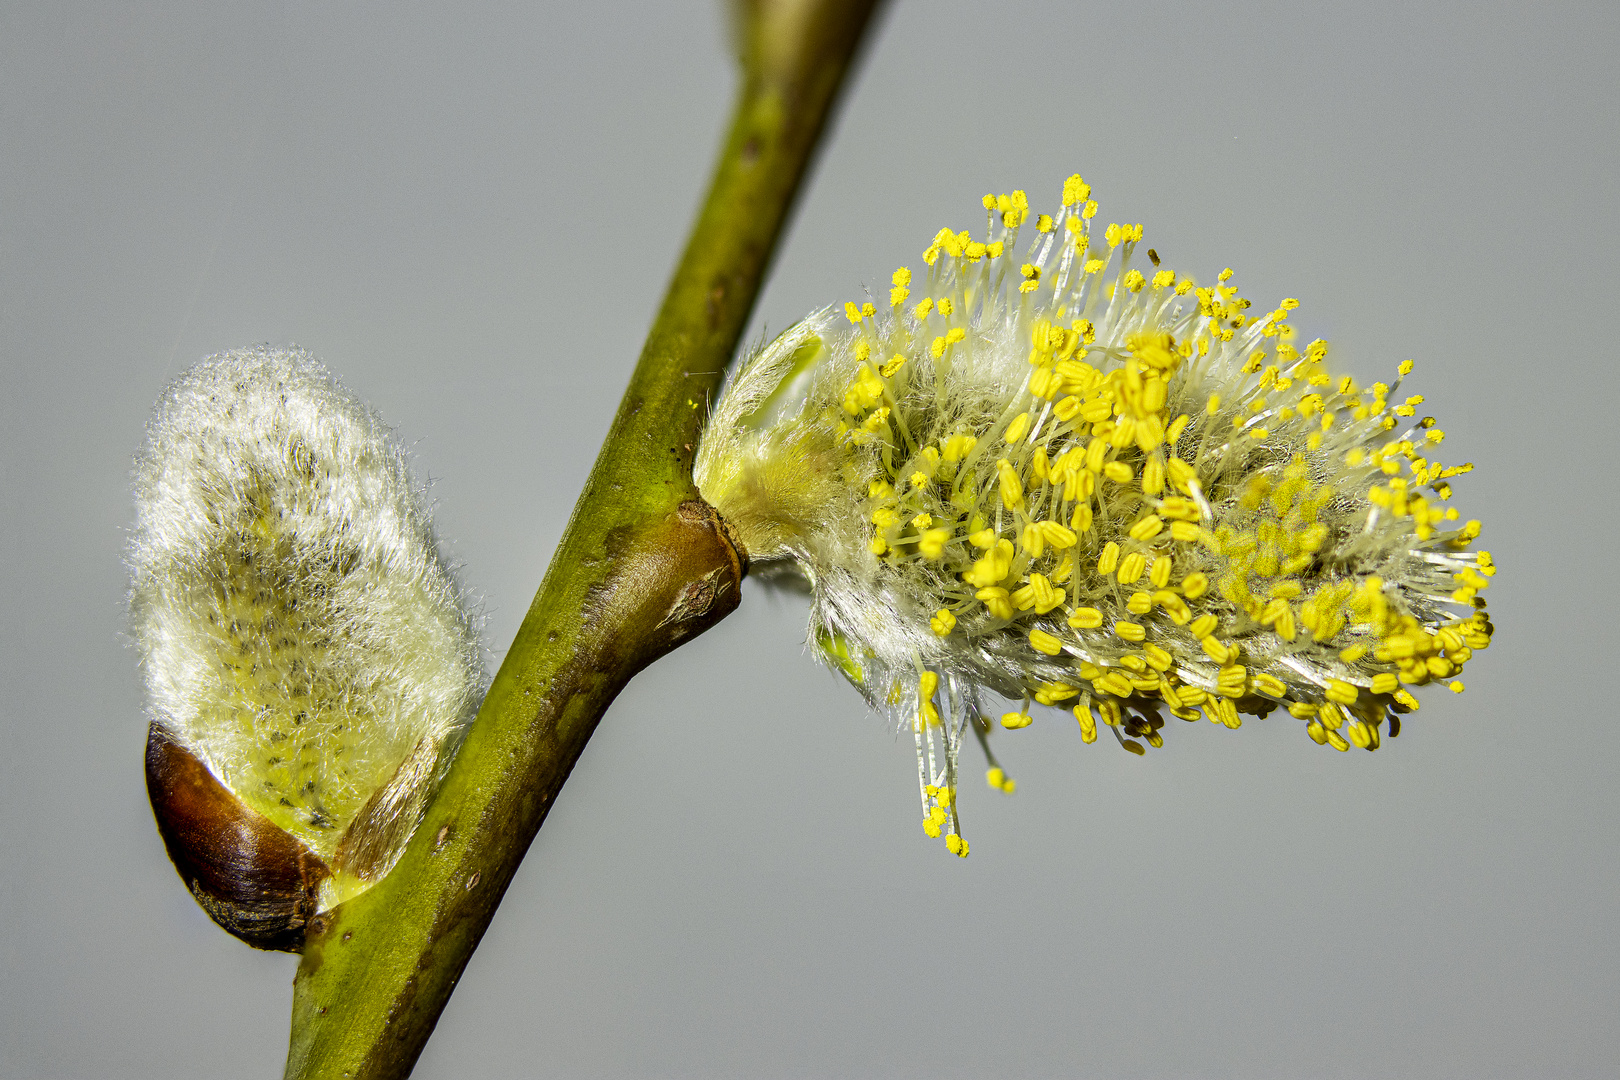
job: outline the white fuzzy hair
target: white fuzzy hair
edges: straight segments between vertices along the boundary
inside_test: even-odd
[[[128,555],[132,573],[130,612],[148,689],[151,716],[243,800],[337,866],[367,881],[381,876],[399,855],[477,702],[485,679],[475,620],[440,554],[421,489],[411,478],[406,455],[378,415],[341,387],[307,351],[259,347],[211,356],[173,381],[159,402],[135,468],[136,527]],[[366,836],[346,835],[361,815]]]

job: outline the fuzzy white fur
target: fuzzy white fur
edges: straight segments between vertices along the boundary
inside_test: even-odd
[[[439,554],[420,488],[411,479],[405,454],[379,416],[346,391],[307,352],[260,347],[211,356],[178,378],[161,397],[135,470],[136,528],[130,549],[132,622],[148,688],[151,714],[245,802],[297,837],[329,863],[347,846],[353,875],[374,880],[395,861],[479,698],[484,677],[477,631],[459,588]],[[363,836],[345,835],[364,809]]]

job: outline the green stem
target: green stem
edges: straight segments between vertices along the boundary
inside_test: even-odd
[[[691,466],[707,403],[716,393],[763,280],[771,254],[877,0],[757,0],[737,6],[744,79],[706,201],[608,435],[545,579],[432,806],[396,868],[376,887],[311,922],[295,984],[287,1077],[401,1078],[409,1073],[529,845],[607,706],[636,672],[735,609],[747,561],[692,485]]]

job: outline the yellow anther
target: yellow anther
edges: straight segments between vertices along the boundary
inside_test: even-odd
[[[1090,188],[1077,173],[1064,180],[1062,192],[1062,205],[1067,208],[1084,202],[1089,196]]]
[[[925,531],[921,536],[918,543],[920,553],[926,558],[933,560],[938,560],[943,556],[945,545],[951,536],[951,530],[947,528],[933,528]]]
[[[1147,541],[1158,535],[1164,529],[1164,521],[1156,515],[1150,514],[1132,525],[1128,534],[1133,539],[1139,541]]]
[[[913,308],[913,315],[916,319],[921,320],[925,319],[934,308],[934,300],[926,297]]]
[[[1019,546],[1033,558],[1038,559],[1043,554],[1045,546],[1044,537],[1038,523],[1032,523],[1024,527],[1020,534]]]
[[[1336,679],[1329,679],[1325,693],[1330,701],[1345,705],[1354,704],[1359,696],[1359,689],[1351,683]]]
[[[1286,685],[1279,679],[1272,675],[1264,673],[1256,673],[1253,678],[1254,687],[1257,691],[1273,698],[1280,699],[1284,697],[1287,691]]]
[[[1217,691],[1224,696],[1235,698],[1243,696],[1247,692],[1248,682],[1248,671],[1243,665],[1235,664],[1226,664],[1220,668],[1217,674]]]
[[[1112,574],[1119,564],[1121,550],[1117,542],[1109,541],[1104,547],[1099,556],[1097,565],[1098,573],[1104,576]]]
[[[1191,611],[1185,602],[1176,594],[1165,589],[1161,589],[1153,594],[1153,599],[1177,625],[1185,625],[1191,620]]]
[[[999,491],[1003,505],[1010,509],[1016,509],[1022,506],[1024,501],[1023,486],[1018,474],[1009,461],[1004,458],[998,460],[996,465],[999,477]]]
[[[1129,483],[1134,474],[1132,468],[1127,464],[1117,460],[1106,463],[1103,469],[1103,475],[1116,483],[1122,484]]]
[[[1073,629],[1097,629],[1103,624],[1103,616],[1100,610],[1090,607],[1078,607],[1068,616],[1067,623]]]
[[[1013,594],[1013,605],[1020,610],[1028,610],[1034,608],[1037,614],[1043,615],[1063,603],[1063,589],[1052,588],[1047,576],[1033,573],[1029,577],[1029,585],[1024,585]]]
[[[1017,712],[1009,712],[1002,715],[1000,723],[1003,727],[1010,730],[1020,729],[1029,726],[1032,722],[1032,717],[1029,713]]]
[[[1149,568],[1149,580],[1156,588],[1161,589],[1168,585],[1174,566],[1173,558],[1169,556],[1161,556],[1154,559]]]
[[[976,446],[977,440],[973,435],[957,434],[950,437],[944,441],[942,459],[949,462],[955,462],[963,460],[970,451]]]
[[[1198,506],[1192,499],[1173,496],[1162,500],[1157,511],[1162,517],[1189,522],[1196,522],[1200,516]]]
[[[1133,593],[1127,602],[1127,610],[1136,615],[1146,615],[1152,610],[1153,602],[1151,594],[1145,591],[1138,591]]]
[[[1009,573],[1015,552],[1012,543],[1003,537],[980,558],[976,560],[970,569],[962,575],[964,581],[981,588],[995,586]]]
[[[1055,656],[1062,652],[1063,646],[1061,640],[1046,632],[1037,628],[1030,631],[1029,636],[1030,645],[1037,651],[1047,655]]]
[[[1232,650],[1212,636],[1205,636],[1200,642],[1203,649],[1210,657],[1218,663],[1225,663],[1234,654]]]
[[[1141,578],[1146,568],[1146,559],[1141,553],[1131,552],[1121,559],[1118,572],[1118,580],[1123,584],[1132,584]]]
[[[1199,571],[1187,575],[1183,580],[1182,585],[1183,594],[1189,599],[1195,599],[1203,595],[1208,590],[1208,583],[1207,576]]]
[[[1126,620],[1117,620],[1114,624],[1114,633],[1124,640],[1136,643],[1144,641],[1146,637],[1146,630],[1142,625]]]
[[[962,837],[953,833],[946,836],[946,845],[949,852],[965,859],[969,853],[969,845]]]
[[[1037,689],[1035,697],[1038,702],[1044,705],[1055,705],[1078,695],[1080,691],[1077,687],[1061,682],[1045,682]]]
[[[1056,549],[1064,549],[1074,546],[1078,538],[1075,532],[1056,522],[1050,521],[1042,521],[1039,526],[1047,544]]]
[[[1014,608],[1008,592],[1005,588],[991,586],[978,589],[974,597],[983,602],[992,615],[998,619],[1011,620],[1015,615]]]
[[[996,532],[990,528],[985,528],[969,535],[968,540],[971,545],[983,549],[991,548],[996,543]]]
[[[1031,424],[1031,419],[1028,411],[1020,414],[1008,425],[1005,435],[1006,443],[1015,444],[1027,434]]]
[[[930,627],[934,634],[940,637],[948,636],[954,628],[957,622],[956,617],[950,610],[941,608],[930,620]]]
[[[862,321],[862,313],[860,308],[853,302],[846,302],[844,310],[847,318],[851,323],[858,324]]]
[[[926,701],[932,698],[937,691],[939,680],[939,674],[933,671],[924,671],[918,678],[918,692],[919,700]]]
[[[1174,663],[1172,654],[1163,648],[1153,644],[1143,644],[1143,655],[1149,665],[1159,672],[1168,672]]]
[[[1191,622],[1188,628],[1190,633],[1196,638],[1202,639],[1213,634],[1218,624],[1218,619],[1216,615],[1207,612]]]
[[[1028,386],[1031,394],[1036,397],[1049,400],[1056,396],[1063,386],[1063,377],[1052,368],[1042,367],[1033,371],[1029,377]]]
[[[1165,468],[1163,460],[1159,455],[1155,454],[1148,458],[1143,470],[1142,487],[1144,493],[1148,495],[1156,495],[1164,491],[1165,479]]]

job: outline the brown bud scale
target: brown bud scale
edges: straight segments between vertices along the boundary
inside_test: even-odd
[[[220,926],[258,949],[298,952],[302,949],[306,924],[317,912],[317,889],[330,872],[326,864],[293,836],[247,806],[212,775],[206,765],[155,722],[150,727],[145,759],[149,797],[168,855],[197,901]]]

